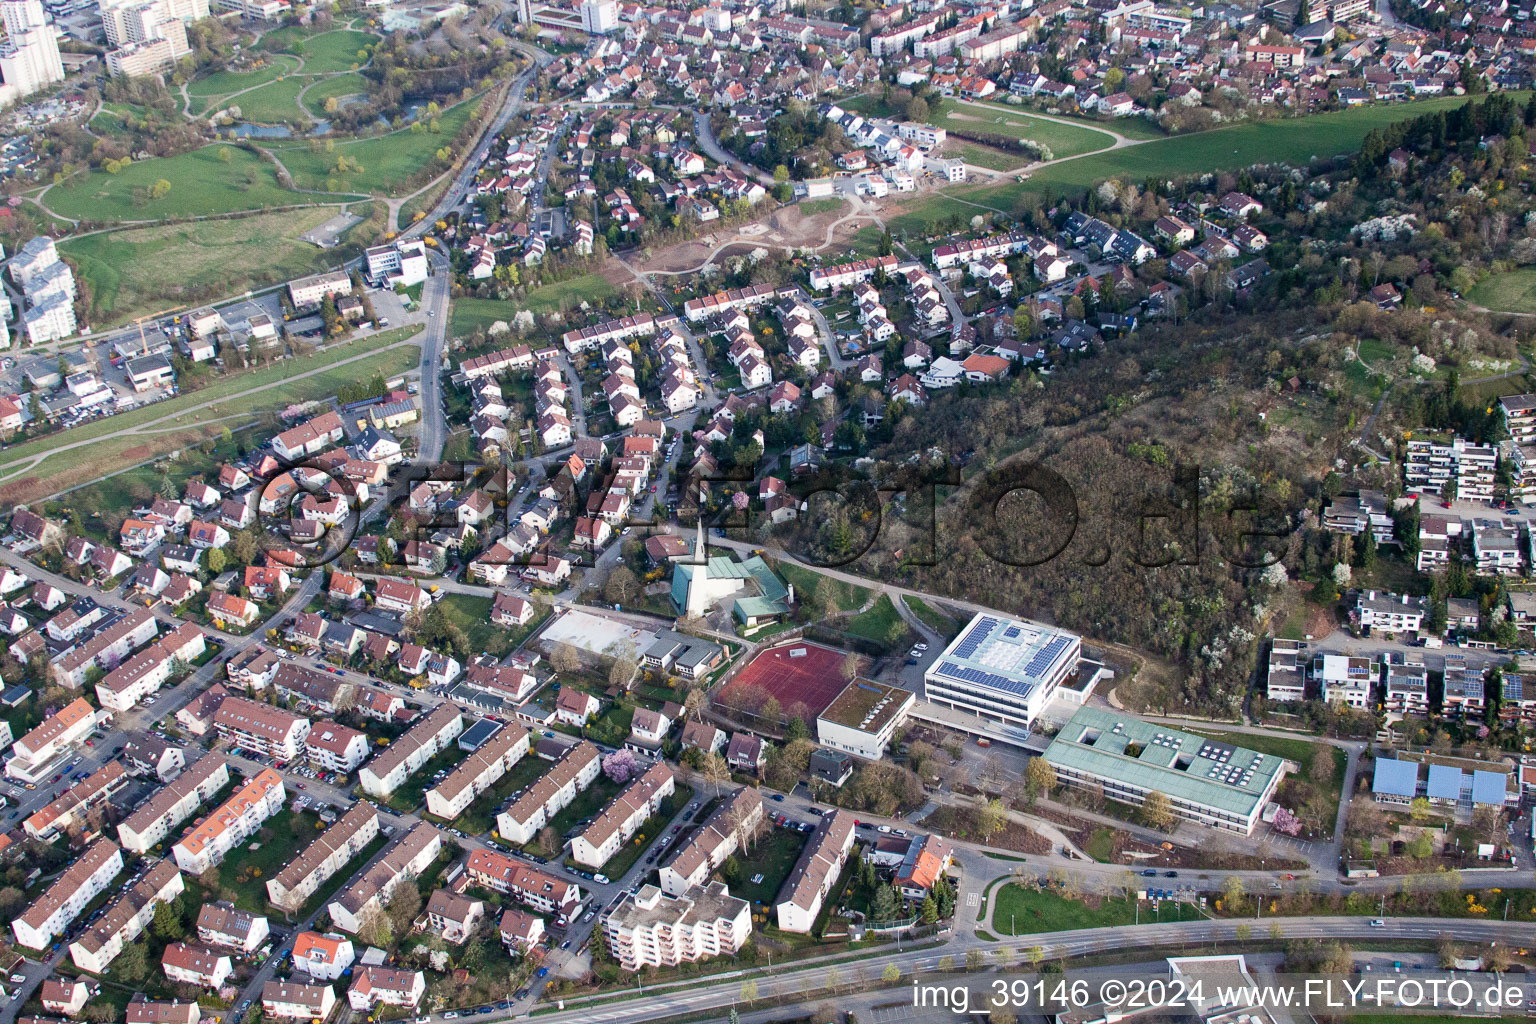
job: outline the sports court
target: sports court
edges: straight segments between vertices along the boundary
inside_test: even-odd
[[[765,649],[743,668],[724,689],[730,691],[753,686],[760,687],[775,698],[785,710],[796,702],[802,702],[818,714],[828,706],[845,686],[840,670],[846,653],[819,644],[797,641]]]

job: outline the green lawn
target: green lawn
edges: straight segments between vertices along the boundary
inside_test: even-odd
[[[62,216],[100,221],[147,220],[213,214],[314,201],[312,197],[300,197],[278,185],[275,169],[258,155],[232,145],[215,144],[180,155],[134,162],[115,176],[99,169],[75,176],[47,191],[45,203]],[[148,199],[149,190],[161,179],[170,183],[171,189],[162,199]],[[222,161],[220,153],[229,153],[229,162]]]
[[[405,183],[422,168],[431,165],[438,150],[447,146],[472,117],[479,104],[478,96],[443,111],[437,119],[440,130],[432,132],[425,123],[418,131],[407,128],[381,136],[317,145],[312,151],[307,142],[274,147],[273,151],[288,169],[297,188],[327,191],[358,191],[390,195],[403,191]],[[338,162],[344,156],[348,163],[348,170],[337,171]]]
[[[550,821],[546,827],[553,829],[559,843],[563,843],[565,833],[575,828],[578,821],[593,818],[603,810],[624,787],[614,782],[605,773],[599,773],[593,783]],[[560,848],[550,849],[543,848],[537,838],[524,846],[523,851],[552,858],[561,854]]]
[[[793,869],[806,844],[806,836],[796,829],[771,828],[749,853],[739,854],[733,859],[736,864],[736,879],[728,884],[732,895],[756,904],[770,905],[783,883]],[[757,874],[762,876],[761,881],[752,881]]]
[[[525,308],[536,314],[563,312],[579,306],[583,301],[596,306],[618,292],[600,273],[589,273],[533,289],[515,304],[515,308]]]
[[[1106,898],[1095,908],[1081,899],[1068,900],[1054,891],[1038,892],[1010,882],[996,890],[993,897],[992,930],[1001,935],[1023,935],[1042,932],[1108,927],[1121,927],[1135,924],[1137,917],[1134,902],[1118,898]],[[1142,923],[1152,923],[1157,917],[1148,909],[1141,914]],[[1166,919],[1175,920],[1173,913],[1164,911]],[[1194,911],[1181,911],[1193,919]]]
[[[787,583],[792,584],[799,595],[819,594],[826,600],[835,600],[839,610],[850,611],[861,606],[868,601],[872,593],[869,588],[833,579],[803,567],[781,561],[772,566]]]
[[[543,776],[548,771],[548,763],[530,752],[522,758],[488,791],[475,800],[451,825],[470,835],[482,835],[494,829],[496,810],[499,804],[519,790],[524,789]]]
[[[812,216],[840,209],[846,206],[846,199],[834,197],[804,200],[796,205],[801,213],[807,216]]]
[[[448,332],[451,337],[466,338],[477,330],[485,331],[493,324],[499,321],[510,324],[519,308],[519,304],[495,299],[484,299],[471,297],[455,298],[451,304]]]
[[[344,29],[311,36],[294,45],[287,47],[290,52],[298,52],[302,47],[303,69],[304,74],[332,73],[350,70],[367,62],[367,55],[363,51],[379,41],[379,36],[364,32]]]
[[[1468,302],[1494,310],[1513,312],[1536,312],[1536,268],[1524,268],[1488,276],[1474,286],[1466,296]]]
[[[296,850],[306,844],[322,831],[323,826],[318,815],[311,811],[297,812],[286,806],[263,824],[256,834],[233,850],[218,867],[220,888],[232,888],[238,892],[237,906],[254,913],[263,913],[267,910],[266,881],[276,875],[292,858]]]
[[[1466,103],[1466,97],[1441,97],[1407,103],[1371,106],[1228,127],[1205,132],[1172,137],[1055,164],[1030,175],[1026,182],[948,190],[925,199],[912,212],[887,221],[892,232],[927,233],[933,224],[955,213],[967,220],[979,211],[975,206],[954,201],[958,198],[1011,214],[1027,210],[1046,197],[1080,193],[1097,181],[1123,174],[1138,182],[1147,178],[1236,169],[1257,162],[1285,161],[1304,165],[1312,156],[1327,157],[1354,151],[1371,129]]]
[[[290,76],[243,94],[231,102],[240,108],[242,120],[263,124],[297,123],[302,125],[310,123],[307,114],[297,103],[298,95],[312,81],[306,78]]]
[[[866,639],[874,643],[890,647],[902,642],[903,638],[910,634],[910,630],[901,619],[888,595],[882,594],[868,610],[847,620],[840,627],[846,632]]]
[[[400,813],[410,813],[423,803],[426,791],[437,784],[433,777],[440,770],[450,770],[468,755],[455,744],[450,744],[412,774],[390,794],[386,804]]]
[[[994,134],[1019,139],[1027,139],[1048,147],[1057,160],[1109,148],[1115,140],[1104,132],[1086,126],[1080,127],[1040,118],[1006,106],[953,99],[945,99],[931,115],[931,122],[950,130]]]
[[[903,595],[902,599],[910,610],[924,623],[947,640],[959,632],[960,624],[949,616],[939,611],[916,595]]]
[[[1098,863],[1110,863],[1113,845],[1113,829],[1102,827],[1094,830],[1083,850]]]
[[[314,84],[303,95],[303,104],[315,117],[322,118],[326,116],[325,102],[334,97],[341,101],[350,96],[365,94],[367,81],[361,74],[349,72],[329,78]]]
[[[60,251],[75,262],[79,275],[88,283],[91,300],[90,323],[99,330],[179,302],[188,304],[292,279],[340,263],[351,253],[347,247],[324,251],[298,238],[336,214],[336,208],[317,207],[313,209],[257,214],[239,219],[161,225],[86,235],[60,242]]]
[[[264,67],[249,71],[220,71],[191,82],[187,86],[187,91],[192,100],[191,109],[194,114],[205,113],[217,106],[215,101],[240,91],[251,88],[273,80],[280,75],[298,70],[300,64],[292,58],[279,57]],[[198,100],[206,101],[199,105]]]
[[[1027,162],[1028,157],[1022,154],[1012,153],[965,141],[956,140],[946,144],[944,151],[946,155],[958,156],[968,164],[994,170],[1010,170]]]

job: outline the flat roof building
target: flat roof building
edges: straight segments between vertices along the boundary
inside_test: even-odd
[[[1076,674],[1081,654],[1081,637],[1047,626],[980,612],[925,672],[925,696],[928,701],[1029,730],[1061,684]]]
[[[1061,783],[1084,788],[1101,787],[1106,798],[1140,806],[1152,791],[1167,795],[1173,813],[1183,820],[1244,835],[1252,834],[1288,767],[1284,759],[1093,707],[1082,707],[1059,732],[1042,756],[1054,767]]]
[[[905,720],[916,699],[915,694],[907,690],[860,678],[851,681],[817,718],[818,740],[822,745],[846,751],[867,760],[877,760],[882,757],[895,731]]]

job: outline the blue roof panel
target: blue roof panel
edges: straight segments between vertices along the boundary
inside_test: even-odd
[[[1479,804],[1504,805],[1506,796],[1506,776],[1500,773],[1478,770],[1474,770],[1472,781],[1472,794],[1474,803]]]
[[[1432,763],[1429,770],[1427,796],[1435,799],[1459,800],[1462,788],[1463,774],[1458,768]]]
[[[1418,764],[1411,762],[1379,757],[1376,762],[1372,790],[1374,794],[1402,797],[1412,799],[1417,795]]]

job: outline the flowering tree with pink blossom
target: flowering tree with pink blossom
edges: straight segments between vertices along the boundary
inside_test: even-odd
[[[602,763],[602,769],[609,779],[616,783],[625,783],[638,773],[638,766],[632,753],[628,750],[618,750],[606,756]]]
[[[1301,820],[1291,812],[1282,807],[1278,809],[1272,825],[1275,831],[1290,836],[1295,836],[1300,833],[1302,826]]]

